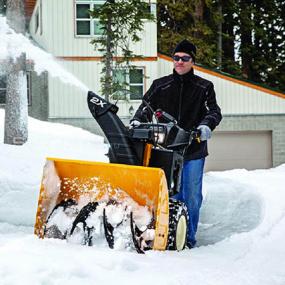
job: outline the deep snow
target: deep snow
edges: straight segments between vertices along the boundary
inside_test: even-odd
[[[23,146],[3,145],[4,121],[4,111],[0,109],[0,266],[0,285],[13,285],[92,284],[151,284],[184,285],[189,284],[202,285],[285,285],[285,248],[284,244],[285,230],[285,164],[273,169],[250,171],[239,169],[230,171],[206,173],[204,177],[204,201],[201,211],[201,219],[197,236],[198,245],[195,249],[178,252],[166,252],[150,251],[143,255],[139,255],[133,251],[111,250],[104,244],[92,247],[88,247],[52,239],[39,240],[33,233],[40,183],[46,157],[55,157],[107,162],[106,152],[108,147],[103,142],[103,138],[91,134],[86,131],[66,125],[42,122],[29,118],[29,141]],[[28,58],[33,60],[38,73],[47,70],[51,76],[57,76],[63,81],[74,85],[85,91],[89,89],[60,66],[53,57],[32,44],[26,37],[16,34],[7,26],[5,18],[0,16],[0,60],[5,60],[9,57],[14,59],[24,51]]]
[[[33,233],[40,183],[45,157],[55,157],[81,159],[99,161],[106,161],[107,146],[103,142],[103,138],[91,134],[83,130],[66,125],[43,122],[29,118],[29,142],[22,146],[3,145],[4,111],[0,109],[0,154],[1,158],[0,169],[0,285],[29,284],[176,284],[226,285],[230,284],[285,285],[285,248],[284,244],[285,230],[285,165],[266,170],[247,171],[243,169],[228,171],[206,173],[204,179],[204,201],[202,209],[198,235],[198,247],[180,252],[164,252],[150,251],[141,256],[132,251],[112,250],[105,245],[87,247],[51,239],[40,240]]]

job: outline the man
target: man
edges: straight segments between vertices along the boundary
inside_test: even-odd
[[[200,143],[196,140],[193,141],[184,155],[184,162],[182,176],[182,182],[180,191],[174,198],[183,202],[186,204],[189,214],[187,241],[188,248],[194,247],[196,243],[195,235],[196,235],[199,218],[199,212],[202,201],[202,181],[205,158],[208,154],[207,147],[207,140],[211,138],[211,133],[220,122],[222,118],[221,112],[217,103],[213,83],[194,74],[193,70],[193,66],[195,62],[196,50],[196,46],[187,40],[182,40],[176,47],[173,53],[173,59],[174,69],[172,74],[155,80],[145,95],[144,100],[151,106],[153,110],[161,109],[174,117],[177,121],[179,126],[188,131],[198,128],[201,132]],[[152,114],[146,113],[145,103],[143,102],[138,109],[131,121],[132,126],[138,125],[140,122],[151,121]]]

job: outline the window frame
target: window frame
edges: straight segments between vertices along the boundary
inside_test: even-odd
[[[35,17],[35,34],[39,31],[40,25],[40,11],[39,6],[36,10]]]
[[[98,37],[102,35],[100,34],[95,34],[95,31],[94,22],[98,21],[98,18],[92,18],[90,15],[89,18],[77,18],[77,5],[80,4],[88,4],[91,11],[92,10],[93,10],[95,5],[101,4],[102,5],[107,1],[103,0],[75,0],[74,3],[74,28],[75,37],[79,38],[83,38]],[[81,35],[77,33],[77,22],[89,22],[90,33],[85,35]]]
[[[137,98],[133,99],[132,100],[130,92],[127,93],[125,99],[118,99],[118,101],[125,101],[125,100],[134,102],[139,101],[141,101],[142,97],[144,96],[145,92],[145,77],[146,79],[145,72],[145,67],[143,66],[137,66],[135,67],[130,68],[124,67],[126,68],[122,67],[115,70],[112,72],[120,71],[118,70],[126,71],[125,73],[126,77],[125,78],[128,90],[129,92],[131,86],[142,86],[142,96],[141,98]],[[135,69],[136,70],[142,70],[142,83],[131,83],[130,80],[130,71]]]
[[[34,33],[36,34],[40,34],[41,36],[43,32],[42,17],[42,2],[43,1],[39,0],[39,4],[37,6],[35,10],[34,19]]]
[[[150,15],[151,13],[156,19],[157,15],[157,3],[149,2],[151,3],[148,3]]]

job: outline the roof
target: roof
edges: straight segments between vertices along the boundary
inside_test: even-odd
[[[32,14],[36,4],[37,0],[27,0],[23,1],[25,2],[25,13],[28,20],[31,18]]]
[[[269,94],[285,99],[285,94],[279,91],[274,90],[270,88],[264,87],[259,84],[256,84],[252,82],[245,80],[237,78],[235,76],[219,71],[212,70],[195,64],[194,68],[202,72],[230,81],[234,82],[238,84],[252,88]],[[160,53],[159,52],[158,57],[164,59],[168,61],[172,61],[172,58],[166,55]]]

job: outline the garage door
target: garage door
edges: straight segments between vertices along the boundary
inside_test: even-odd
[[[209,155],[206,160],[205,171],[213,170],[226,170],[240,168],[244,168],[249,170],[272,167],[272,132],[268,131],[253,131],[249,132],[214,132],[212,137],[209,141]]]

